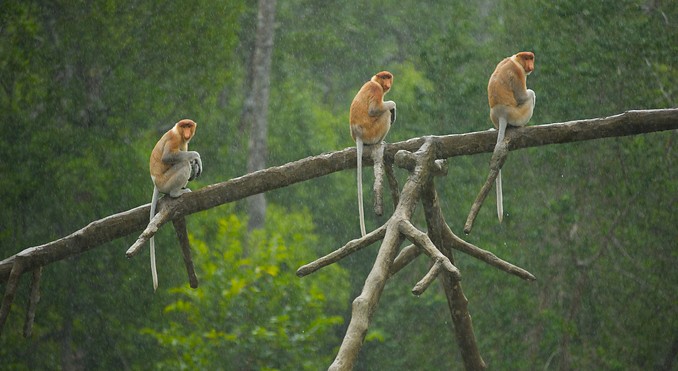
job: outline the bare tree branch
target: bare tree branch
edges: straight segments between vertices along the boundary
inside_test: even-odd
[[[399,223],[399,230],[409,240],[419,247],[430,257],[434,260],[434,264],[431,268],[429,275],[432,276],[427,279],[431,281],[436,278],[440,268],[443,268],[449,272],[453,276],[455,280],[461,280],[461,273],[450,261],[450,260],[441,253],[428,236],[428,235],[418,229],[407,220],[404,220]],[[422,286],[425,280],[423,280],[412,290],[415,295],[421,295],[427,286]]]
[[[192,259],[186,224],[186,221],[184,217],[180,217],[173,220],[173,225],[178,239],[181,247],[183,260],[187,270],[188,278],[190,287],[195,289],[199,285]]]
[[[356,151],[354,146],[343,150],[310,157],[282,165],[262,170],[200,189],[168,202],[176,203],[170,219],[202,211],[256,194],[280,188],[340,171],[356,168]],[[618,136],[623,136],[678,129],[678,109],[661,109],[657,110],[631,111],[610,117],[509,129],[505,136],[510,139],[510,150],[558,143],[566,143]],[[21,252],[30,259],[25,263],[27,271],[82,253],[112,240],[126,236],[147,227],[150,204],[146,204],[96,221],[66,237],[38,246],[27,248]],[[442,159],[464,155],[470,155],[493,151],[496,140],[496,130],[431,137],[438,150],[437,158]],[[424,143],[424,137],[386,145],[384,157],[392,159],[398,150],[416,151]],[[0,261],[0,283],[7,281],[17,254]],[[364,159],[364,165],[369,166],[372,160]]]
[[[299,278],[308,275],[324,267],[334,263],[353,253],[362,249],[381,239],[383,239],[386,232],[386,227],[383,226],[369,233],[365,236],[351,241],[339,249],[329,254],[299,268],[296,273]]]
[[[411,291],[413,294],[418,296],[423,294],[427,289],[431,285],[441,272],[441,271],[445,272],[444,263],[442,259],[436,259],[425,276],[413,287]],[[457,269],[457,273],[460,274]]]
[[[421,254],[421,250],[417,245],[412,244],[407,246],[403,248],[395,259],[393,264],[389,273],[390,276],[394,276],[398,272],[417,258]]]
[[[126,255],[129,258],[136,256],[144,245],[155,235],[161,226],[170,220],[170,216],[171,206],[167,206],[163,207],[158,207],[159,209],[157,213],[153,217],[135,243],[127,250]]]
[[[379,240],[383,240],[361,293],[353,302],[351,319],[344,338],[330,370],[351,370],[354,366],[387,280],[424,251],[433,262],[428,272],[411,290],[416,296],[421,294],[440,276],[454,325],[456,338],[467,370],[484,370],[486,366],[479,352],[466,299],[460,283],[461,273],[454,264],[453,247],[503,271],[527,280],[536,280],[528,271],[500,259],[493,254],[468,243],[455,235],[444,220],[433,179],[448,172],[445,158],[494,151],[495,131],[475,133],[417,138],[379,147],[366,162],[375,164],[375,212],[382,211],[382,177],[385,169],[396,205],[393,215],[385,224],[360,239],[353,240],[331,253],[299,268],[296,274],[302,277],[337,261]],[[142,230],[141,235],[127,252],[128,258],[136,255],[149,239],[168,221],[172,221],[180,244],[191,287],[198,287],[187,234],[185,216],[243,198],[354,167],[356,152],[353,147],[258,171],[186,194],[176,199],[162,198],[158,206],[159,213],[148,222],[149,204],[96,221],[66,237],[43,245],[26,249],[0,262],[0,282],[7,282],[0,312],[0,333],[9,313],[21,274],[33,270],[33,281],[24,331],[25,336],[30,336],[39,294],[40,274],[44,265],[84,252],[114,239]],[[634,111],[606,118],[512,129],[507,132],[503,150],[493,155],[490,175],[473,205],[464,229],[468,234],[478,211],[509,151],[527,147],[678,129],[678,109]],[[420,200],[424,206],[428,233],[421,232],[409,221]],[[411,172],[400,194],[391,167],[393,162]],[[405,237],[415,244],[398,251]]]
[[[385,224],[386,232],[373,266],[365,281],[362,292],[353,302],[351,320],[334,362],[330,366],[327,370],[351,370],[354,366],[368,330],[369,324],[378,304],[386,282],[390,275],[391,268],[398,252],[398,248],[405,237],[400,232],[400,225],[402,221],[409,221],[419,199],[419,193],[420,186],[429,175],[430,166],[424,166],[425,163],[433,163],[434,152],[432,148],[432,140],[428,139],[417,153],[420,158],[419,165],[409,177],[403,188],[398,206],[389,220]]]
[[[37,305],[40,299],[40,283],[42,271],[42,267],[36,269],[32,271],[31,291],[29,299],[28,309],[26,313],[26,318],[24,326],[24,337],[28,338],[31,337],[32,331]]]
[[[385,143],[383,142],[373,147],[374,147],[371,152],[371,156],[373,161],[374,179],[373,188],[374,200],[373,209],[375,214],[382,217],[383,211],[383,181],[385,164],[383,159],[384,155]]]
[[[484,201],[498,177],[498,175],[506,160],[508,155],[508,140],[506,139],[497,145],[490,162],[490,171],[487,178],[471,208],[464,227],[464,232],[469,235],[476,217]]]
[[[452,320],[457,341],[466,370],[486,370],[486,365],[480,354],[473,329],[470,313],[468,311],[468,301],[463,292],[461,282],[451,275],[443,274],[441,278],[443,288]],[[456,242],[444,231],[449,230],[441,209],[437,192],[434,185],[433,177],[422,189],[422,201],[430,238],[442,253],[454,264],[454,259],[452,248]]]
[[[452,247],[488,264],[507,273],[512,274],[529,281],[533,281],[537,279],[529,272],[523,269],[501,259],[492,253],[482,249],[461,239],[453,233],[449,226],[445,225],[442,231],[445,238],[449,240]]]
[[[399,189],[398,182],[393,171],[392,163],[385,161],[385,172],[391,192],[391,194],[394,210],[397,205],[399,201]]]
[[[23,260],[24,260],[23,256],[18,256],[12,268],[0,308],[0,334],[8,317],[17,289],[20,276],[24,271]]]
[[[506,272],[528,280],[536,279],[529,272],[504,261],[492,254],[464,241],[455,235],[444,221],[432,183],[432,176],[446,174],[445,158],[493,151],[496,135],[494,130],[467,134],[424,137],[387,145],[384,151],[387,175],[397,204],[395,212],[386,224],[362,238],[350,242],[336,251],[298,270],[298,276],[307,275],[383,238],[372,272],[367,277],[362,294],[354,300],[351,321],[337,356],[330,369],[350,369],[354,364],[387,279],[411,262],[423,251],[435,260],[431,269],[412,291],[419,295],[439,276],[442,280],[455,327],[455,331],[467,369],[484,369],[485,365],[477,349],[466,298],[461,290],[459,270],[454,265],[451,247],[460,250]],[[36,304],[39,297],[40,267],[95,248],[111,240],[144,230],[127,254],[132,257],[162,225],[172,220],[180,240],[191,287],[197,287],[197,278],[191,261],[184,216],[253,195],[355,167],[355,147],[343,150],[311,157],[280,166],[262,170],[204,188],[175,199],[164,198],[159,201],[159,214],[148,223],[149,204],[95,221],[70,235],[43,245],[29,248],[0,261],[0,282],[7,282],[0,312],[0,332],[10,310],[20,275],[34,270],[34,281],[24,333],[30,334]],[[634,111],[606,118],[512,129],[506,133],[508,149],[513,150],[527,147],[678,129],[678,109]],[[409,221],[415,206],[422,199],[429,226],[428,235],[415,228]],[[390,166],[393,161],[412,172],[400,196]],[[406,235],[416,244],[405,248],[398,256],[398,248]],[[368,166],[372,159],[365,161]]]

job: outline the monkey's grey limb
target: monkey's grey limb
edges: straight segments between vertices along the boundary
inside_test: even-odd
[[[175,229],[176,234],[181,246],[183,259],[186,267],[188,276],[189,282],[190,287],[194,289],[198,287],[198,280],[195,271],[194,266],[191,255],[190,245],[187,232],[186,221],[184,217],[180,217],[172,221]]]
[[[374,184],[373,188],[374,198],[374,211],[376,215],[381,216],[383,213],[383,186],[384,166],[384,162],[383,158],[384,154],[385,142],[381,142],[372,148],[371,155],[374,165],[373,164],[374,174]]]
[[[472,206],[463,230],[466,234],[470,233],[474,222],[481,207],[490,190],[506,160],[508,153],[508,141],[504,140],[496,145],[493,155],[490,162],[490,171],[488,177]]]

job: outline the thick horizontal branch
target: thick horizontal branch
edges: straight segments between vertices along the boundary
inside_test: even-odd
[[[29,271],[44,265],[76,255],[113,240],[130,234],[144,228],[148,222],[149,209],[150,205],[146,205],[110,216],[93,222],[68,236],[39,246],[28,248],[0,262],[0,282],[6,282],[13,265],[19,255],[30,257],[30,262],[24,271]]]
[[[227,203],[243,199],[252,195],[269,191],[356,167],[356,149],[352,147],[338,151],[310,157],[279,166],[261,170],[186,194],[175,200],[165,202],[178,202],[170,219],[206,210]],[[624,136],[678,129],[678,108],[657,110],[631,111],[618,115],[599,119],[583,120],[511,129],[507,130],[511,150],[557,143],[566,143],[618,136]],[[38,246],[25,249],[20,253],[27,257],[25,271],[29,271],[41,266],[84,252],[113,240],[146,229],[150,204],[142,206],[95,221],[66,237]],[[496,141],[496,130],[430,137],[439,150],[437,158],[442,159],[464,155],[492,152]],[[392,159],[398,150],[416,151],[423,145],[425,138],[421,137],[387,145],[384,156]],[[0,262],[0,283],[8,280],[16,254]],[[372,160],[367,155],[362,162],[369,166]]]
[[[587,119],[558,123],[507,129],[506,136],[510,143],[509,150],[513,150],[555,144],[561,144],[605,138],[626,136],[678,129],[678,108],[666,109],[628,111],[624,113],[604,118]],[[496,141],[497,133],[495,129],[467,134],[440,136],[435,138],[439,141],[440,152],[437,158],[445,158],[489,152],[493,152]],[[416,148],[423,143],[424,138],[415,138],[404,142],[396,143],[403,146],[397,149],[410,149],[410,145]],[[396,153],[391,148],[387,147],[386,154]],[[415,140],[419,144],[409,144]]]

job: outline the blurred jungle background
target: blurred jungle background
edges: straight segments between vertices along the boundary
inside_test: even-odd
[[[155,141],[179,119],[192,118],[199,124],[190,148],[202,153],[204,176],[189,185],[193,190],[247,173],[249,127],[242,118],[250,84],[258,4],[254,1],[0,1],[0,204],[0,259],[69,234],[92,221],[151,202],[152,187],[147,160]],[[523,49],[536,53],[536,70],[527,78],[538,99],[531,125],[608,116],[630,110],[678,106],[678,3],[658,0],[379,1],[278,0],[271,62],[266,167],[353,146],[348,129],[348,107],[359,87],[377,71],[390,70],[395,84],[387,97],[398,103],[398,120],[386,140],[394,142],[420,136],[473,132],[489,129],[486,85],[498,61]],[[138,369],[325,370],[333,360],[349,320],[352,299],[359,293],[379,246],[369,247],[336,265],[300,280],[294,270],[359,236],[354,171],[345,171],[266,194],[266,222],[249,232],[247,203],[241,201],[187,217],[200,288],[190,290],[174,230],[166,225],[157,236],[160,288],[153,294],[146,249],[131,261],[124,254],[137,235],[114,241],[82,255],[45,267],[33,337],[21,336],[29,279],[26,275],[0,339],[0,369]],[[576,369],[637,370],[670,368],[678,352],[678,160],[675,131],[513,151],[504,167],[504,223],[499,226],[491,194],[466,240],[532,272],[539,280],[528,283],[456,253],[481,354],[492,370]],[[356,370],[449,370],[463,367],[445,299],[436,285],[419,298],[409,291],[427,270],[428,259],[420,259],[389,282],[367,337]],[[459,236],[472,201],[485,179],[490,154],[451,158],[449,175],[436,181],[447,221]],[[392,209],[388,195],[383,218],[367,213],[368,230],[386,221]],[[366,184],[371,182],[371,168],[364,170]],[[372,205],[372,192],[366,191],[366,205]],[[396,169],[402,185],[406,172]]]

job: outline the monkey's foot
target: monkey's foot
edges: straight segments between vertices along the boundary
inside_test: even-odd
[[[192,191],[191,190],[187,188],[182,188],[173,192],[169,193],[169,196],[173,198],[177,198],[184,194],[184,193],[188,193]]]

